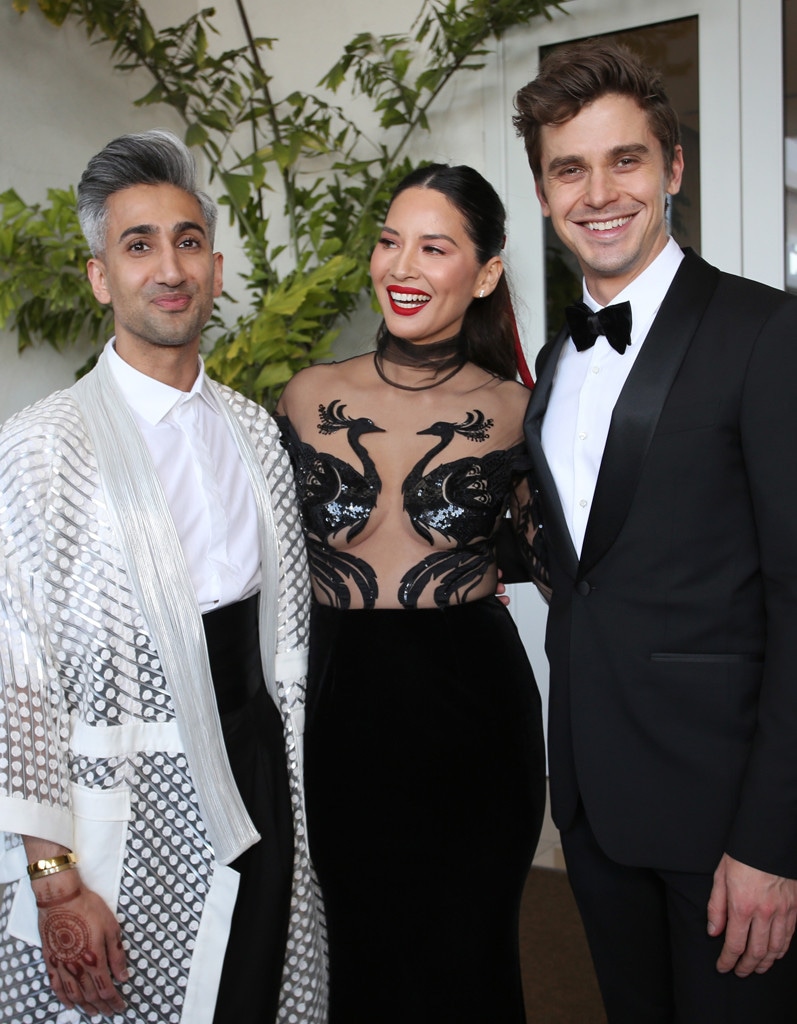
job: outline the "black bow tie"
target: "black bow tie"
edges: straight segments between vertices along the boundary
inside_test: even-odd
[[[597,337],[604,335],[611,345],[621,355],[630,343],[632,317],[631,316],[631,303],[628,301],[608,306],[594,313],[585,303],[579,302],[566,307],[565,314],[572,339],[579,352],[593,346]]]

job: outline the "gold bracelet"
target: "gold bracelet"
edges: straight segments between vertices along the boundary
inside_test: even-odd
[[[47,859],[41,859],[29,864],[27,869],[29,877],[31,881],[43,878],[75,867],[77,863],[77,859],[74,853],[71,852],[66,854]]]

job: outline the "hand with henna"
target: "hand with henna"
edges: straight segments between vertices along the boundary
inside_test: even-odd
[[[113,983],[127,980],[128,974],[118,921],[102,898],[82,884],[78,868],[74,867],[31,882],[39,911],[39,925],[43,955],[53,992],[68,1009],[77,1006],[94,1015],[99,1013],[108,1016],[125,1009],[125,1003]],[[25,837],[26,852],[31,861],[55,857],[69,851],[56,844]]]

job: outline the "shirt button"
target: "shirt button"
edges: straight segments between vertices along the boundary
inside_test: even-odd
[[[592,366],[591,370],[593,374],[598,374],[600,371],[600,367],[598,366]]]
[[[577,437],[581,440],[585,440],[588,436],[586,432],[580,432]]]
[[[578,504],[579,504],[579,507],[584,508],[586,508],[588,503],[585,499],[581,499]]]

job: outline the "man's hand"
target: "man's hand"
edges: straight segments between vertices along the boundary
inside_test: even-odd
[[[124,982],[128,976],[118,921],[102,898],[84,886],[77,866],[30,881],[39,911],[38,921],[43,953],[49,979],[55,994],[69,1009],[79,1006],[92,1015],[101,1014],[109,1016],[124,1010],[125,1003],[112,981]],[[56,857],[69,852],[66,847],[32,836],[23,836],[27,856],[31,862]]]
[[[739,977],[765,973],[775,961],[785,955],[795,930],[797,919],[797,881],[769,874],[742,863],[724,854],[714,875],[714,883],[708,905],[708,933],[712,936],[720,935],[725,929],[725,941],[716,966],[720,973],[734,972]]]
[[[43,954],[50,982],[56,996],[69,1008],[79,1006],[93,1015],[98,1013],[109,1016],[124,1010],[125,1003],[111,979],[124,982],[128,977],[119,924],[106,904],[97,894],[83,886],[77,871],[73,869],[33,883],[39,914],[39,924]]]

